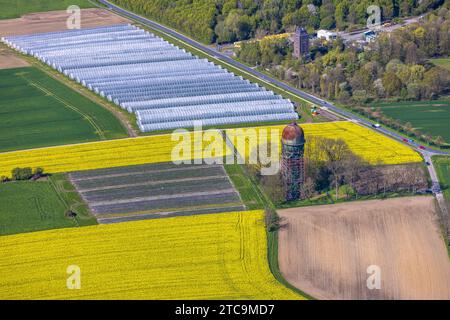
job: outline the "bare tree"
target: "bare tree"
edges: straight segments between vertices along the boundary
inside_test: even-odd
[[[368,164],[360,157],[352,153],[348,156],[348,157],[345,164],[344,175],[344,182],[350,186],[353,190],[357,198],[358,194],[356,186],[357,181],[360,179],[360,173],[364,168],[368,166]],[[347,199],[348,197],[348,192],[347,194]]]
[[[301,186],[301,198],[310,200],[310,198],[314,195],[315,191],[315,184],[314,180],[309,177],[305,179],[305,181]]]
[[[351,152],[344,140],[340,139],[334,140],[327,139],[323,139],[321,142],[320,147],[323,151],[327,161],[327,167],[331,174],[330,178],[333,182],[335,188],[336,196],[337,201],[339,197],[339,187],[344,175],[345,171],[346,161],[350,156]]]

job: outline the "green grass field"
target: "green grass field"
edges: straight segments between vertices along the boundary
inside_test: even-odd
[[[450,58],[439,58],[437,59],[431,59],[430,61],[437,66],[441,67],[450,71]]]
[[[450,142],[450,126],[448,125],[450,122],[450,99],[445,100],[427,101],[388,102],[371,104],[371,107],[380,108],[386,116],[406,122],[410,122],[414,127],[425,133],[429,133],[434,136],[441,136],[448,142]]]
[[[118,119],[109,111],[35,68],[21,68],[0,70],[0,152],[39,147],[127,137],[126,131]]]
[[[12,234],[58,228],[73,227],[96,224],[95,218],[90,215],[88,207],[82,200],[71,184],[65,177],[65,175],[55,175],[45,181],[32,181],[12,182],[0,184],[0,235]],[[64,215],[69,209],[77,213],[77,218],[69,218]]]
[[[265,200],[259,189],[255,186],[246,174],[245,175],[244,169],[241,165],[237,164],[229,164],[223,165],[234,186],[239,193],[241,198],[248,210],[263,209],[265,208]]]
[[[435,167],[444,196],[447,202],[447,207],[450,208],[450,157],[446,156],[432,156],[432,160]],[[447,245],[448,254],[450,259],[450,245]]]
[[[441,187],[446,198],[449,204],[450,204],[450,157],[442,156],[435,156],[432,158],[436,169],[440,183],[441,183]]]
[[[0,7],[2,8],[0,11],[0,19],[4,19],[17,18],[27,13],[40,12],[52,11],[57,10],[64,10],[71,5],[77,5],[81,8],[86,8],[93,7],[92,3],[87,0],[20,0],[0,0]]]

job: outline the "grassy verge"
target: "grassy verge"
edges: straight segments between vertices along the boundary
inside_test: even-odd
[[[432,159],[435,168],[439,179],[440,184],[444,197],[446,201],[447,209],[450,209],[450,157],[446,156],[433,156]],[[445,239],[446,241],[448,253],[450,259],[450,239]],[[448,217],[442,217],[442,219],[448,219]],[[446,223],[450,224],[450,220]],[[443,227],[445,228],[445,222]]]
[[[265,208],[266,204],[262,196],[259,191],[249,178],[245,174],[244,169],[241,165],[237,164],[232,164],[230,165],[224,165],[224,167],[233,184],[239,193],[244,204],[249,210],[261,209]]]
[[[450,204],[450,157],[446,156],[433,156],[432,159],[433,163],[434,163],[443,193],[447,201],[447,204]]]
[[[283,203],[276,204],[277,209],[285,209],[289,208],[310,206],[321,205],[325,205],[341,203],[346,202],[361,201],[387,199],[400,197],[417,196],[421,196],[410,192],[392,192],[384,194],[372,195],[347,198],[342,194],[336,201],[334,192],[330,192],[329,194],[324,194],[311,199],[300,200]]]

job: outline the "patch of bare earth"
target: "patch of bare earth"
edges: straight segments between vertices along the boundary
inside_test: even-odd
[[[0,69],[16,68],[29,66],[28,62],[24,60],[5,50],[0,49]]]
[[[279,234],[279,262],[281,271],[286,280],[301,290],[319,299],[450,299],[450,263],[445,245],[438,227],[434,197],[407,197],[401,198],[288,209],[279,211],[283,225]],[[372,265],[379,266],[381,271],[381,289],[368,289],[367,284],[368,277],[367,268]]]
[[[47,12],[26,14],[20,18],[14,19],[0,20],[0,36],[23,35],[50,32],[67,30],[67,21],[70,15],[65,11],[53,11]],[[106,10],[97,8],[93,8],[91,9],[81,9],[81,28],[89,28],[103,26],[126,23],[130,21]]]

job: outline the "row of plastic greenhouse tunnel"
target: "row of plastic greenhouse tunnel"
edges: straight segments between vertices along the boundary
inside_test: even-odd
[[[195,121],[201,120],[207,126],[254,122],[286,120],[294,120],[298,118],[292,103],[278,95],[231,73],[205,59],[201,59],[144,30],[129,24],[31,35],[6,37],[0,39],[7,45],[25,54],[33,56],[96,93],[130,112],[134,112],[140,129],[145,132],[149,131],[192,127]]]

